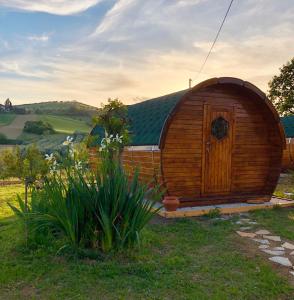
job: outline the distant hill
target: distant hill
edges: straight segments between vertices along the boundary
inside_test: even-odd
[[[66,115],[75,116],[86,116],[91,117],[97,113],[98,108],[90,105],[85,104],[75,101],[52,101],[48,102],[44,102],[28,104],[18,105],[16,107],[27,109],[25,110],[30,113],[41,114]]]
[[[53,101],[51,102],[47,102],[28,104],[18,105],[13,107],[25,109],[26,113],[24,114],[18,114],[13,111],[0,113],[0,133],[10,140],[25,145],[32,143],[36,143],[42,150],[49,149],[58,149],[65,139],[67,135],[74,135],[85,136],[92,130],[92,119],[94,115],[97,115],[98,109],[95,107],[74,101]],[[48,135],[36,135],[23,132],[23,128],[26,121],[41,121],[39,120],[50,123],[56,132],[57,133]]]

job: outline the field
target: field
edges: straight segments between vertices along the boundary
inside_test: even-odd
[[[106,256],[76,257],[56,255],[58,245],[40,248],[24,248],[21,226],[16,221],[6,203],[8,201],[15,203],[15,194],[23,190],[21,185],[0,187],[0,263],[1,267],[0,278],[0,299],[190,299],[294,299],[293,279],[276,268],[258,251],[254,252],[235,234],[237,216],[227,220],[200,218],[173,220],[167,220],[155,217],[144,231],[144,239],[140,248],[133,252]],[[268,211],[258,211],[250,215],[272,232],[294,240],[294,209]]]
[[[22,132],[24,125],[26,121],[32,121],[37,120],[37,115],[31,115],[17,115],[8,125],[0,127],[0,133],[1,133],[5,134],[7,138],[12,139],[17,139],[20,135]]]
[[[6,150],[11,150],[16,146],[8,145],[0,145],[0,155],[1,153],[2,152]]]
[[[97,109],[96,107],[79,102],[75,101],[48,101],[50,102],[45,102],[26,104],[18,105],[18,107],[25,108],[25,109],[34,111],[37,110],[43,110],[41,111],[48,110],[55,110],[57,109],[58,111],[71,109],[73,107],[80,110],[81,111],[96,111]]]
[[[43,115],[40,115],[39,118],[41,120],[50,123],[57,132],[66,133],[71,134],[76,131],[87,133],[89,133],[91,129],[91,127],[87,124],[85,120],[81,119],[64,116]]]
[[[58,134],[73,134],[74,132],[89,133],[92,127],[92,116],[97,115],[97,108],[92,106],[74,101],[52,101],[50,102],[45,102],[29,104],[19,105],[17,107],[26,109],[29,114],[22,115],[18,115],[11,113],[0,114],[0,133],[3,133],[7,138],[12,140],[17,139],[27,143],[28,142],[42,139],[43,140],[48,139],[47,143],[50,144],[55,137],[51,138],[50,136],[36,136],[23,133],[23,128],[26,121],[34,121],[41,120],[50,123]]]
[[[4,126],[8,125],[14,120],[16,116],[15,114],[5,113],[1,113],[0,116],[0,126]]]
[[[42,114],[38,115],[34,114],[29,114],[25,115],[17,115],[14,119],[10,119],[11,123],[5,126],[0,126],[0,133],[5,134],[7,138],[12,139],[17,139],[22,141],[26,143],[36,143],[38,147],[42,150],[51,149],[57,149],[63,142],[66,138],[67,135],[71,135],[75,132],[88,133],[91,131],[90,121],[89,117],[78,116],[72,117],[66,116],[62,116],[46,115]],[[48,135],[39,135],[24,133],[23,128],[26,121],[32,121],[35,120],[41,120],[50,123],[56,131],[56,134]],[[1,146],[0,151],[3,150],[5,146]]]

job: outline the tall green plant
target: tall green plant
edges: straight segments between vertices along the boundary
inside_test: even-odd
[[[54,172],[46,178],[43,189],[33,191],[28,211],[24,210],[23,200],[19,198],[20,208],[12,207],[16,214],[23,219],[28,219],[30,233],[32,237],[42,234],[49,234],[57,238],[61,236],[66,240],[65,245],[77,249],[82,247],[99,249],[104,252],[132,247],[139,243],[142,230],[155,213],[155,202],[144,200],[148,187],[138,181],[138,171],[131,180],[122,168],[118,160],[111,160],[103,149],[101,155],[102,162],[97,172],[77,168],[63,174],[59,172]]]
[[[0,178],[5,178],[16,177],[24,182],[25,190],[25,204],[27,204],[28,198],[28,191],[30,187],[32,187],[36,180],[43,178],[47,174],[48,170],[48,166],[46,161],[36,145],[31,145],[26,148],[22,151],[18,146],[13,150],[8,150],[3,153],[0,157]]]

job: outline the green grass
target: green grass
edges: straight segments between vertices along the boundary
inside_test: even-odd
[[[24,191],[24,187],[21,183],[17,185],[7,186],[0,186],[0,220],[4,218],[5,217],[9,217],[13,215],[12,211],[11,210],[7,204],[7,202],[12,202],[15,206],[16,202],[16,195],[18,194],[22,195]]]
[[[100,257],[99,259],[78,259],[56,256],[57,245],[34,249],[27,249],[22,246],[23,237],[19,225],[13,217],[11,212],[5,208],[6,202],[16,191],[14,186],[0,188],[0,207],[6,211],[0,217],[0,299],[152,299],[288,299],[294,299],[294,291],[286,279],[277,274],[268,262],[261,256],[249,257],[239,244],[238,238],[234,232],[236,225],[230,221],[217,221],[209,219],[194,219],[164,220],[157,218],[145,228],[143,244],[137,251],[113,256]],[[277,220],[286,216],[284,210],[273,210],[271,218]],[[268,218],[258,217],[261,223]],[[16,188],[21,191],[21,185]],[[286,222],[285,226],[291,224]]]
[[[0,126],[5,126],[11,124],[13,120],[14,120],[16,116],[15,114],[7,113],[1,113],[0,116]]]
[[[290,173],[284,174],[283,177],[280,177],[279,183],[276,189],[274,194],[279,197],[282,197],[289,198],[289,195],[286,195],[285,192],[292,193],[293,193],[293,196],[290,198],[294,198],[294,175],[293,171],[290,171]]]
[[[40,120],[50,123],[57,132],[71,134],[76,131],[78,131],[88,133],[90,132],[91,128],[86,122],[86,121],[76,118],[75,118],[64,116],[44,115],[39,115]]]
[[[83,112],[84,111],[96,112],[97,108],[90,105],[89,105],[75,101],[50,101],[48,102],[44,102],[28,104],[18,105],[20,107],[28,109],[26,110],[34,111],[38,110],[43,111],[49,110],[56,111],[63,111],[68,110],[74,107],[75,109]]]

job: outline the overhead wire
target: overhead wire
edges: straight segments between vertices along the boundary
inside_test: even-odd
[[[231,0],[227,10],[219,28],[212,44],[207,55],[206,55],[205,59],[200,68],[198,72],[197,73],[197,78],[196,76],[195,81],[199,76],[203,70],[213,49],[217,41],[228,15],[234,1],[235,0]]]

